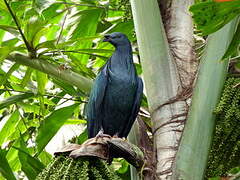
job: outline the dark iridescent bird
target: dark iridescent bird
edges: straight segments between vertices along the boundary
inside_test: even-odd
[[[135,67],[133,62],[132,49],[131,44],[126,35],[118,32],[115,32],[104,36],[105,38],[103,41],[111,43],[115,47],[115,51],[104,66],[96,78],[90,94],[89,102],[87,107],[88,135],[89,138],[95,137],[101,129],[105,135],[106,134],[110,135],[110,136],[127,137],[139,111],[141,98],[142,98],[143,86],[142,80],[137,75]]]

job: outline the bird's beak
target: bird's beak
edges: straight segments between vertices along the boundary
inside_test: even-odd
[[[108,34],[104,35],[103,43],[104,42],[108,42],[112,39],[111,38],[109,34]]]

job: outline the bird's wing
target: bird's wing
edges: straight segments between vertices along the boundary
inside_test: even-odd
[[[106,64],[103,68],[100,73],[97,77],[95,81],[91,91],[89,100],[87,108],[88,132],[89,139],[90,138],[95,137],[100,130],[102,126],[102,122],[103,116],[102,111],[102,107],[101,105],[104,99],[106,89],[107,85],[108,77],[107,68],[108,70],[108,64]]]
[[[135,120],[138,114],[140,107],[141,100],[142,98],[143,88],[143,84],[142,79],[138,77],[138,85],[135,97],[135,100],[133,104],[132,112],[130,116],[129,120],[124,131],[122,135],[122,137],[127,137],[127,135],[128,135]]]

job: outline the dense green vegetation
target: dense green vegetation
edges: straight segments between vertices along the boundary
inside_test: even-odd
[[[98,159],[75,159],[59,156],[54,159],[43,172],[40,173],[36,179],[38,180],[51,179],[55,180],[64,179],[71,179],[88,180],[86,179],[93,180],[100,180],[104,179],[109,180],[120,180],[120,179],[117,175],[113,173],[113,170],[109,169],[108,165],[105,162]]]
[[[0,0],[0,180],[5,179],[27,178],[31,180],[36,178],[45,179],[51,177],[67,179],[76,175],[83,178],[102,179],[131,179],[129,165],[124,159],[116,159],[113,164],[114,169],[101,160],[81,159],[75,160],[60,156],[55,158],[45,150],[46,146],[63,125],[78,125],[82,127],[86,127],[86,121],[84,116],[85,106],[88,100],[88,95],[94,78],[113,51],[113,47],[109,43],[102,43],[102,35],[113,32],[121,32],[127,35],[133,45],[134,59],[139,76],[144,76],[138,50],[137,40],[134,29],[134,24],[129,0],[57,0],[53,1],[47,0]],[[231,66],[234,70],[234,77],[229,77],[226,82],[221,99],[214,111],[217,118],[216,127],[206,173],[206,178],[213,177],[217,179],[228,174],[239,172],[239,156],[240,146],[239,142],[240,132],[238,126],[240,118],[240,87],[239,72],[239,64],[240,24],[238,18],[240,5],[238,0],[221,4],[212,1],[200,3],[204,1],[199,0],[190,9],[195,23],[194,30],[196,41],[195,51],[201,60],[204,47],[208,45],[207,37],[216,32],[234,19],[237,27],[232,33],[234,38],[228,38],[230,45],[226,47],[227,51],[222,53],[223,60],[219,62],[227,63],[231,61]],[[143,145],[148,145],[152,146],[154,133],[148,113],[148,105],[146,95],[142,102],[141,123],[143,124],[140,129],[145,131],[141,135]],[[146,165],[151,164],[153,168],[149,172],[155,175],[153,161],[150,157],[153,156],[153,147],[145,147],[144,152],[148,153]],[[71,140],[71,142],[82,144],[87,138],[85,130]],[[222,36],[215,39],[216,46],[221,42]],[[212,52],[205,49],[205,53],[215,56]],[[208,74],[204,77],[213,77],[217,74]],[[144,39],[148,39],[149,34],[143,34]],[[169,50],[170,45],[166,43],[165,49]],[[150,41],[157,44],[154,38]],[[209,94],[201,94],[203,98]],[[158,100],[154,95],[151,99]],[[147,27],[148,22],[142,24]],[[147,8],[144,13],[149,13]],[[156,13],[159,7],[155,7]],[[163,19],[164,24],[168,21]],[[202,37],[200,45],[198,43]],[[202,131],[201,135],[206,132]]]
[[[222,176],[226,176],[231,169],[239,166],[240,152],[240,141],[239,143],[240,131],[239,125],[240,119],[240,87],[239,89],[240,82],[240,78],[229,77],[226,81],[224,89],[222,95],[221,99],[217,107],[215,112],[217,115],[215,135],[213,140],[213,144],[211,150],[208,163],[207,177]]]

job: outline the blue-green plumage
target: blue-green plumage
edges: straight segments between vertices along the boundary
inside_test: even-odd
[[[127,137],[130,130],[138,113],[140,106],[140,101],[142,96],[143,86],[142,80],[137,76],[133,61],[131,44],[128,39],[125,35],[121,33],[116,32],[105,36],[105,41],[109,42],[115,46],[115,51],[111,57],[104,66],[99,74],[96,79],[92,88],[87,109],[88,130],[88,134],[89,138],[95,137],[102,128],[104,133],[112,136],[116,135],[120,137]]]

